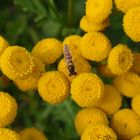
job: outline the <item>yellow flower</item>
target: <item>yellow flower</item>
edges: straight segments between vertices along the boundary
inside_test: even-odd
[[[134,41],[136,42],[140,42],[140,26],[139,22],[140,16],[140,7],[136,8],[134,8],[127,11],[126,14],[123,19],[123,24],[125,33]]]
[[[40,58],[40,60],[44,62],[46,64],[51,64],[55,62],[62,54],[62,43],[56,39],[54,38],[46,38],[48,39],[44,39],[38,42],[35,46],[32,51],[32,55]]]
[[[10,44],[6,41],[8,40],[5,40],[1,35],[0,38],[0,57],[4,51],[9,45]]]
[[[136,135],[138,136],[133,137],[131,140],[140,140],[140,135]]]
[[[92,20],[96,22],[96,23],[100,23],[104,21],[104,20],[108,18],[111,13],[112,5],[112,0],[87,0],[86,5],[86,15],[89,20]]]
[[[123,95],[129,97],[133,97],[140,93],[140,78],[137,74],[130,72],[128,73],[127,73],[115,78],[113,82],[114,85],[119,92]]]
[[[140,74],[140,53],[134,53],[133,56],[134,54],[134,59],[133,64],[130,70],[138,74]]]
[[[115,77],[114,73],[113,75],[112,73],[108,67],[107,64],[101,64],[99,65],[98,65],[97,69],[100,74],[106,77]]]
[[[80,136],[88,126],[90,124],[94,125],[96,123],[101,123],[107,125],[109,124],[109,122],[105,113],[101,110],[97,108],[87,108],[80,110],[77,114],[75,118],[75,126],[77,131]]]
[[[72,58],[73,58],[73,62],[75,67],[75,72],[76,70],[77,74],[79,74],[83,72],[90,72],[91,70],[91,66],[87,60],[82,57],[77,55],[73,55]],[[62,72],[67,78],[67,80],[68,78],[71,83],[72,81],[75,77],[76,76],[69,76],[69,73],[67,65],[64,58],[59,62],[58,67],[58,71]]]
[[[136,95],[132,100],[132,101],[131,105],[133,110],[140,116],[140,94]]]
[[[72,99],[80,106],[82,107],[86,107],[93,106],[99,101],[103,98],[104,94],[104,85],[102,81],[96,74],[90,73],[82,73],[80,74],[72,81],[71,88]]]
[[[0,140],[20,140],[20,138],[19,134],[14,131],[7,128],[0,128]]]
[[[103,124],[95,124],[93,125],[89,125],[82,135],[81,140],[117,140],[117,136],[116,135],[111,128]]]
[[[105,85],[105,95],[101,102],[98,103],[97,106],[98,107],[104,111],[107,115],[111,115],[115,113],[117,111],[118,111],[122,104],[122,97],[118,91],[111,85]]]
[[[122,109],[115,113],[111,121],[111,126],[114,131],[115,131],[118,136],[118,138],[123,139],[130,139],[136,135],[140,133],[140,117],[136,114],[130,109]]]
[[[35,128],[28,128],[26,129],[25,129],[21,131],[20,132],[20,136],[21,140],[47,140],[47,139],[43,133],[44,132],[42,132],[39,130]]]
[[[127,46],[122,44],[118,44],[118,45],[114,47],[111,51],[109,55],[108,62],[108,67],[111,71],[112,73],[116,75],[120,75],[127,72],[131,67],[132,65],[133,59],[133,55],[130,49],[128,48],[127,47]]]
[[[71,35],[67,37],[66,37],[63,42],[63,47],[66,43],[69,47],[71,52],[72,53],[80,54],[79,46],[81,38],[81,36],[77,35]]]
[[[56,71],[52,71],[50,72],[46,72],[40,79],[38,83],[38,90],[40,95],[43,99],[45,101],[51,104],[55,104],[63,102],[68,96],[69,94],[69,84],[66,78],[60,73]]]
[[[140,5],[140,1],[138,0],[115,0],[115,2],[117,9],[125,13],[130,9],[137,7],[139,7]]]
[[[109,53],[111,49],[111,44],[109,40],[104,34],[97,32],[88,32],[90,33],[86,33],[82,38],[80,44],[80,49],[81,55],[87,59],[94,61],[97,61],[98,62],[103,60],[108,57]]]
[[[107,27],[108,27],[110,23],[109,24],[109,19],[104,20],[102,23],[97,23],[93,21],[89,20],[88,20],[86,16],[83,16],[81,20],[80,21],[80,28],[86,32],[103,31],[101,30],[103,30]]]
[[[37,89],[38,81],[41,76],[45,71],[45,66],[43,62],[36,57],[33,58],[33,59],[35,66],[33,70],[33,72],[30,76],[25,79],[21,80],[23,79],[18,79],[14,80],[14,81],[18,88],[22,90],[23,91],[25,91]]]
[[[12,123],[14,120],[17,114],[17,105],[16,101],[12,96],[7,93],[1,91],[0,94],[0,127],[4,127]]]
[[[33,59],[30,54],[25,48],[17,46],[11,46],[13,47],[9,47],[5,50],[0,59],[0,63],[2,72],[8,77],[8,78],[13,80],[18,78],[23,79],[24,77],[24,79],[30,75],[33,71],[34,66]]]

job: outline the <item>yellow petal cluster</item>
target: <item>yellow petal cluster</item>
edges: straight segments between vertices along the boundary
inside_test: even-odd
[[[100,23],[104,21],[104,20],[108,18],[108,17],[111,13],[112,6],[113,4],[112,0],[87,0],[86,5],[86,15],[89,20],[92,20],[96,22],[96,23]]]
[[[75,118],[75,126],[77,131],[80,136],[88,126],[88,125],[92,124],[93,125],[97,123],[99,123],[107,125],[109,124],[109,122],[105,113],[101,110],[97,108],[87,108],[80,110],[77,114]]]
[[[112,115],[116,112],[118,111],[122,104],[122,97],[118,91],[111,85],[107,85],[106,83],[105,88],[105,95],[101,102],[98,103],[97,106],[98,107],[104,111],[107,115]]]
[[[32,53],[33,56],[38,57],[39,57],[39,58],[43,63],[47,64],[51,64],[55,62],[62,54],[62,43],[56,39],[54,38],[46,38],[48,39],[44,39],[38,42],[34,47],[31,53]]]
[[[23,79],[18,79],[14,80],[15,83],[20,90],[24,91],[33,90],[37,89],[38,81],[41,76],[45,71],[45,64],[40,60],[36,57],[33,58],[33,59],[35,66],[33,70],[33,72],[30,76],[25,79],[21,80]]]
[[[140,74],[140,53],[133,53],[134,59],[133,64],[130,70],[138,74]]]
[[[86,16],[83,16],[80,21],[80,27],[83,31],[88,32],[102,31],[103,30],[107,27],[108,27],[110,23],[109,20],[110,19],[107,19],[101,23],[97,23],[93,21],[89,20],[88,20]]]
[[[40,79],[38,83],[38,90],[40,95],[43,99],[45,101],[51,104],[55,104],[63,102],[68,96],[69,94],[69,83],[67,79],[60,73],[57,71],[49,71],[51,72],[46,72]]]
[[[132,100],[131,105],[133,110],[140,116],[140,94],[136,95]]]
[[[122,44],[118,44],[118,45],[114,47],[111,51],[109,55],[108,62],[108,67],[111,71],[112,73],[116,75],[120,75],[127,72],[131,67],[132,65],[133,59],[133,55],[130,49],[128,48],[127,47],[127,46]]]
[[[115,78],[113,82],[114,85],[119,92],[123,95],[129,97],[133,97],[140,93],[140,78],[137,74],[130,72],[127,73],[122,75]]]
[[[0,64],[2,72],[8,77],[8,78],[13,80],[18,78],[20,79],[24,79],[30,75],[33,71],[34,66],[33,59],[29,52],[24,48],[19,46],[12,46],[10,47],[9,47],[5,50],[0,59]]]
[[[93,125],[89,125],[82,135],[81,140],[117,140],[117,137],[113,130],[109,127],[103,124],[95,124]]]
[[[77,35],[71,35],[67,37],[66,37],[63,42],[63,47],[66,43],[70,49],[71,53],[78,54],[80,54],[80,49],[79,48],[80,44],[81,36]]]
[[[99,65],[98,65],[97,69],[99,73],[103,76],[108,77],[115,77],[114,73],[113,75],[112,73],[108,67],[108,65],[106,64],[101,64]]]
[[[0,140],[21,140],[19,134],[14,131],[7,128],[0,128]]]
[[[17,114],[17,105],[16,101],[12,96],[7,93],[1,91],[0,94],[0,127],[4,127],[12,123],[14,120]]]
[[[130,139],[136,135],[140,133],[140,117],[130,109],[122,109],[115,113],[111,121],[111,126],[112,128],[118,136],[118,138],[123,139]]]
[[[72,98],[78,105],[82,107],[86,107],[93,106],[103,98],[104,94],[104,85],[102,81],[96,74],[90,73],[83,73],[79,74],[72,82],[71,87],[71,92]]]
[[[19,132],[21,133],[19,133],[20,135],[21,140],[47,140],[47,139],[43,133],[44,132],[42,132],[39,130],[35,128],[29,128],[25,129]]]
[[[125,33],[134,41],[136,42],[140,42],[140,26],[139,22],[140,16],[140,7],[136,7],[138,8],[134,8],[127,11],[126,14],[123,19],[123,25]]]
[[[115,4],[118,10],[119,10],[125,13],[130,9],[137,7],[139,7],[140,5],[140,0],[115,0]]]
[[[9,45],[9,44],[6,39],[4,39],[1,35],[0,38],[0,57],[4,51]]]
[[[111,44],[109,40],[103,33],[95,32],[88,32],[90,33],[86,33],[82,38],[80,44],[80,51],[82,56],[89,60],[96,61],[98,62],[103,60],[108,57],[109,53],[111,49]]]
[[[131,140],[140,140],[140,135],[136,135],[138,136],[133,137]]]
[[[77,73],[78,74],[85,72],[90,72],[91,70],[91,66],[87,60],[82,57],[78,55],[73,55],[72,57],[75,68],[75,70]],[[75,77],[76,76],[69,76],[69,73],[67,65],[64,58],[61,60],[60,61],[58,65],[58,71],[62,72],[67,78],[71,83],[72,81]]]

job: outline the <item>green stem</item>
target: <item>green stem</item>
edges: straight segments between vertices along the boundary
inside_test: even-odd
[[[65,101],[64,104],[67,110],[72,121],[74,120],[75,114],[72,109],[70,104],[69,101]]]
[[[67,17],[68,15],[67,23],[69,27],[72,25],[72,20],[73,8],[72,10],[73,6],[73,0],[68,0],[68,10]]]

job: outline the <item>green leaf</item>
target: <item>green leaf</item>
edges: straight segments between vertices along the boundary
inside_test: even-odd
[[[36,14],[35,22],[36,21],[37,22],[41,20],[45,17],[47,16],[46,8],[44,6],[41,2],[40,0],[14,0],[15,4],[21,7],[24,12],[29,12],[35,14]]]

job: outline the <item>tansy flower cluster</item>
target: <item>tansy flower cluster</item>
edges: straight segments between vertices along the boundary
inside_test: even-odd
[[[115,0],[115,4],[112,0],[87,0],[86,5],[85,14],[79,22],[80,28],[86,32],[82,36],[74,34],[68,36],[62,41],[55,38],[44,38],[35,44],[31,52],[21,46],[16,45],[12,46],[0,35],[0,70],[7,79],[12,81],[20,90],[25,92],[32,90],[37,92],[44,102],[51,104],[59,104],[66,100],[69,97],[81,108],[75,116],[74,124],[78,135],[81,137],[81,140],[115,140],[120,139],[127,140],[125,139],[140,140],[140,75],[140,53],[133,51],[127,44],[123,44],[119,42],[115,45],[112,45],[111,41],[104,32],[100,32],[110,26],[110,17],[113,7],[113,3],[117,9],[125,13],[123,20],[123,28],[125,33],[135,42],[140,42],[140,0]],[[7,128],[9,124],[13,123],[16,118],[18,108],[18,104],[14,97],[9,92],[0,91],[0,140],[26,140],[30,139],[37,140],[47,140],[47,139],[43,132],[37,128],[26,128],[22,130],[18,130],[16,132]],[[66,55],[63,51],[65,45],[68,45],[70,56],[68,56],[68,63],[66,60]],[[124,99],[128,100],[129,97],[129,101],[125,109],[123,103]],[[52,64],[54,67],[54,71],[46,69]],[[71,76],[69,73],[74,70],[76,74]],[[110,82],[105,82],[105,78]],[[69,66],[74,69],[68,69]]]

